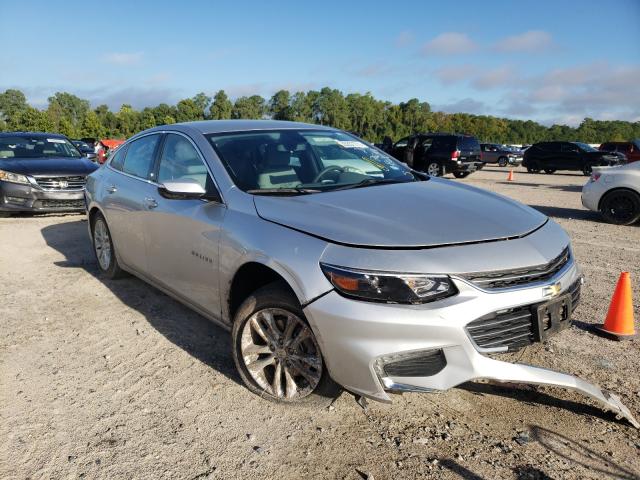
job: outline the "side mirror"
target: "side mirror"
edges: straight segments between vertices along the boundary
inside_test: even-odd
[[[189,179],[173,181],[165,182],[158,187],[158,192],[165,198],[178,200],[193,199],[201,199],[221,202],[221,198],[217,191],[213,193],[208,193],[197,181]]]

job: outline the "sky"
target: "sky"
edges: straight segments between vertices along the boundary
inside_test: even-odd
[[[61,1],[0,0],[0,91],[13,87],[23,91],[32,105],[45,108],[48,96],[57,91],[67,91],[89,100],[94,107],[104,102],[116,111],[123,102],[139,108],[190,97],[201,91],[211,95],[223,88],[230,97],[259,94],[269,98],[276,90],[305,91],[329,86],[347,93],[367,93],[397,103],[414,97],[430,103],[433,110],[482,114],[576,125],[585,117],[640,121],[640,0],[403,1],[384,2],[362,1],[163,1]]]

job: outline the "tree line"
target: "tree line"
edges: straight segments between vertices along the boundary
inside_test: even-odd
[[[40,131],[62,133],[69,137],[126,138],[138,132],[155,126],[195,120],[216,119],[254,119],[269,118],[327,125],[353,132],[370,142],[379,142],[387,136],[395,140],[416,132],[451,132],[471,134],[486,142],[526,144],[548,140],[563,140],[596,143],[607,141],[621,141],[640,138],[640,122],[594,120],[586,117],[578,127],[563,125],[545,126],[537,122],[463,113],[432,112],[430,104],[414,98],[397,104],[377,99],[370,94],[350,93],[346,95],[336,89],[327,88],[293,93],[282,89],[267,100],[260,95],[242,96],[233,100],[221,89],[212,97],[200,92],[192,98],[181,99],[175,106],[164,103],[138,110],[125,103],[115,113],[104,104],[92,109],[89,101],[67,92],[58,92],[48,98],[47,109],[38,109],[29,105],[23,92],[11,88],[0,94],[0,131]]]

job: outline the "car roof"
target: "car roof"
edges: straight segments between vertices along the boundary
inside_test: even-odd
[[[57,138],[66,139],[65,135],[54,133],[40,132],[18,131],[10,131],[6,132],[0,132],[0,137],[13,136],[18,135],[22,135],[35,137],[50,138]]]
[[[203,134],[243,131],[260,130],[295,129],[336,130],[334,128],[320,125],[297,122],[274,120],[206,120],[204,121],[198,121],[178,123],[158,128],[163,129],[178,127],[189,127],[194,129]]]

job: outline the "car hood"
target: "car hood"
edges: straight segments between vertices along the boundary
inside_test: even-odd
[[[477,188],[447,180],[431,178],[427,181],[373,186],[346,190],[288,197],[254,196],[254,202],[258,215],[266,220],[340,244],[388,248],[421,248],[499,240],[523,236],[537,229],[547,221],[546,216],[531,208],[496,194]]]
[[[14,173],[33,176],[46,175],[66,175],[70,176],[77,175],[87,175],[99,168],[96,164],[85,158],[45,157],[47,158],[31,158],[22,160],[16,159],[0,159],[0,169]]]

